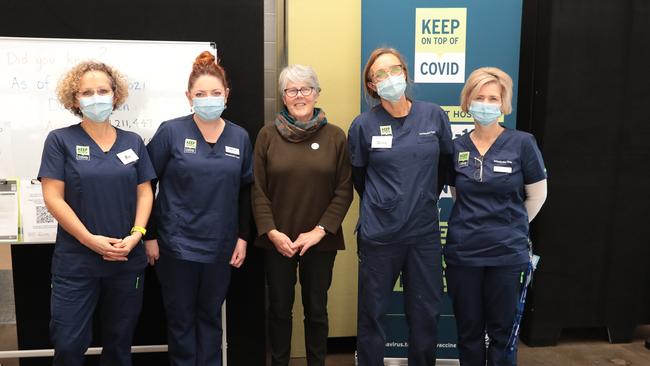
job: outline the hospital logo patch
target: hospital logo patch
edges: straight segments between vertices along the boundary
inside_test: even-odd
[[[196,154],[197,141],[193,139],[186,138],[184,142],[184,153],[189,153]]]
[[[77,145],[76,148],[76,160],[90,160],[90,150],[89,146],[83,146]]]
[[[469,158],[470,154],[469,151],[462,151],[464,152],[459,152],[458,157],[458,163],[459,167],[464,167],[468,166]]]
[[[392,127],[389,125],[385,125],[387,126],[380,126],[380,132],[381,136],[387,136],[392,135]]]

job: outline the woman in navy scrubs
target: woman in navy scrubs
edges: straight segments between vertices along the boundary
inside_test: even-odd
[[[517,309],[531,259],[528,238],[529,223],[541,208],[546,196],[546,176],[543,159],[532,134],[505,128],[496,122],[500,116],[511,112],[512,80],[506,73],[497,68],[485,67],[476,70],[469,76],[461,94],[461,108],[472,115],[475,121],[475,129],[454,140],[453,173],[450,184],[456,199],[450,218],[445,248],[446,274],[449,293],[453,301],[458,331],[458,348],[462,365],[516,365],[516,337],[511,337]],[[486,351],[485,340],[486,331],[489,338],[489,346]]]
[[[221,365],[221,308],[230,282],[231,266],[240,267],[245,259],[250,211],[250,185],[253,181],[252,168],[252,147],[247,133],[244,129],[221,117],[227,101],[229,90],[224,69],[215,62],[215,57],[207,51],[197,57],[190,74],[186,96],[195,113],[163,122],[147,147],[153,164],[159,178],[159,188],[146,245],[149,262],[156,265],[167,316],[170,365]]]
[[[378,105],[356,117],[351,126],[348,135],[354,185],[361,198],[361,203],[357,234],[359,261],[359,296],[357,346],[359,366],[378,366],[384,364],[385,332],[381,320],[387,311],[394,284],[401,271],[404,288],[404,301],[409,331],[408,365],[435,365],[437,338],[437,328],[442,290],[441,251],[437,201],[441,186],[438,179],[439,162],[450,161],[452,150],[451,132],[447,114],[436,104],[412,100],[405,95],[408,73],[403,57],[394,49],[380,48],[372,51],[364,70],[364,87],[368,96],[379,101]]]
[[[113,109],[123,104],[128,94],[128,85],[118,71],[102,63],[82,62],[67,73],[58,85],[57,94],[63,106],[82,119],[80,123],[52,131],[46,139],[38,176],[41,181],[46,206],[59,223],[52,263],[52,280],[50,333],[55,352],[53,364],[71,366],[83,364],[85,352],[91,343],[93,314],[97,305],[101,301],[102,333],[103,350],[100,360],[101,365],[131,365],[130,347],[142,304],[143,276],[146,260],[144,247],[140,245],[151,210],[153,197],[150,181],[156,177],[142,139],[137,134],[112,127],[108,118]]]

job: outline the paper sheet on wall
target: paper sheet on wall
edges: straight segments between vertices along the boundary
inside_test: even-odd
[[[44,203],[42,191],[40,182],[35,179],[23,179],[20,185],[20,198],[23,234],[22,238],[24,242],[37,243],[55,242],[57,230],[57,222],[47,209]]]
[[[2,180],[0,177],[0,242],[17,242],[18,238],[18,197],[17,180]]]
[[[0,178],[4,178],[13,171],[13,167],[12,150],[10,122],[0,120]]]

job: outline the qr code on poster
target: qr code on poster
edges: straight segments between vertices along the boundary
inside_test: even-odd
[[[55,221],[53,217],[49,212],[45,206],[36,206],[36,220],[37,224],[48,224],[55,223]]]

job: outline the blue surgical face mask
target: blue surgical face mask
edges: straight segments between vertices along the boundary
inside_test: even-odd
[[[80,98],[79,101],[80,109],[83,115],[88,119],[96,123],[101,123],[107,120],[113,110],[113,95],[106,95],[102,96],[98,95],[93,95],[95,96]]]
[[[501,108],[500,104],[487,103],[476,101],[472,101],[469,107],[469,112],[478,123],[484,126],[490,125],[497,121],[498,118],[502,115]]]
[[[202,120],[207,121],[215,121],[219,119],[225,108],[225,97],[221,96],[216,97],[212,97],[194,98],[192,99],[194,111]]]
[[[398,75],[396,76],[392,76],[376,84],[377,88],[377,92],[381,98],[387,100],[392,103],[397,103],[404,94],[407,85],[405,79],[404,75]]]

